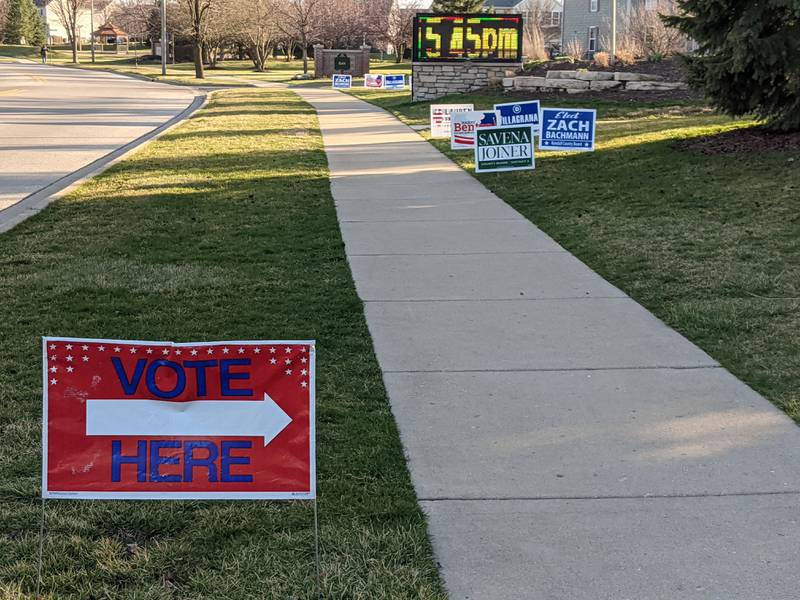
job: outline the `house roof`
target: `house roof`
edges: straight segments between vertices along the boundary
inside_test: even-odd
[[[97,30],[94,35],[97,37],[127,37],[128,35],[126,32],[110,23],[106,23]]]
[[[523,3],[525,0],[485,0],[484,8],[514,8]]]

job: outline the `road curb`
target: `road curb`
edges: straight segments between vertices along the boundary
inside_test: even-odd
[[[135,151],[163,135],[178,125],[198,110],[206,105],[213,91],[196,94],[191,104],[180,113],[158,127],[83,167],[55,181],[41,189],[27,196],[15,204],[0,211],[0,234],[10,230],[20,223],[42,210],[52,202],[66,195],[81,184],[98,175],[127,157]]]

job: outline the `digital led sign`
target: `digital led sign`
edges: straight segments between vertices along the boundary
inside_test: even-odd
[[[470,60],[485,62],[522,62],[522,16],[517,14],[500,15],[478,14],[437,14],[423,13],[417,15],[414,20],[413,61],[418,62],[441,62]]]

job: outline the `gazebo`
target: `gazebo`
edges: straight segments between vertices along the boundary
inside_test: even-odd
[[[115,45],[117,54],[120,50],[120,46],[124,46],[125,52],[128,53],[129,38],[128,34],[119,28],[110,23],[106,23],[95,32],[94,35],[96,41],[103,45]]]

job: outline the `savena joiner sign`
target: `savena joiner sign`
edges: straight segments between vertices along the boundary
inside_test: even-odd
[[[475,160],[476,172],[499,171],[528,170],[535,168],[534,147],[533,143],[534,133],[531,125],[516,125],[514,126],[506,126],[490,127],[476,130]]]
[[[314,385],[315,347],[312,341],[251,341],[184,343],[59,338],[43,338],[43,494],[44,498],[131,499],[310,499],[315,497]]]

